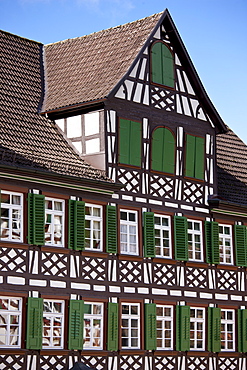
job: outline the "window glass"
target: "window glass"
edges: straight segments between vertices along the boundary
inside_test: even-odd
[[[84,115],[85,132],[85,136],[87,136],[97,134],[99,133],[99,112],[92,112],[94,113],[89,113]]]
[[[235,315],[234,310],[221,309],[221,349],[224,351],[234,351],[235,349]]]
[[[121,344],[123,349],[126,348],[140,348],[140,304],[136,303],[124,303],[123,305],[122,303],[121,320]]]
[[[56,300],[44,300],[43,305],[43,331],[42,348],[63,348],[64,326],[64,301]]]
[[[86,140],[85,144],[86,146],[86,154],[96,153],[100,152],[100,139],[98,138],[93,138],[95,139]]]
[[[4,348],[8,347],[13,348],[21,348],[21,321],[22,299],[20,298],[6,297],[2,296],[0,299],[0,348]]]
[[[120,249],[121,253],[135,255],[139,254],[138,253],[138,228],[137,215],[137,211],[120,210]]]
[[[64,246],[64,200],[53,199],[49,198],[45,198],[45,245]]]
[[[157,349],[164,349],[168,350],[173,349],[173,306],[156,305],[156,309],[157,329]]]
[[[202,238],[202,225],[201,221],[188,220],[188,246],[189,260],[196,261],[203,261]]]
[[[11,241],[15,241],[19,242],[23,241],[23,195],[18,193],[14,193],[3,191],[1,193],[1,239]]]
[[[77,116],[68,117],[67,120],[67,137],[69,138],[78,137],[82,135],[81,115],[77,115]]]
[[[97,250],[102,250],[102,207],[96,205],[86,204],[85,209],[85,247],[86,249]]]
[[[171,251],[171,234],[170,217],[156,214],[154,215],[155,229],[155,252],[156,256],[168,258],[172,258]]]
[[[103,303],[95,303],[85,302],[84,305],[84,340],[83,349],[103,349]]]
[[[220,259],[220,263],[229,264],[233,264],[233,251],[232,232],[232,226],[230,225],[224,225],[220,224],[219,227],[219,239]]]
[[[204,350],[205,344],[205,309],[203,308],[191,307],[190,310],[190,349],[193,350]]]

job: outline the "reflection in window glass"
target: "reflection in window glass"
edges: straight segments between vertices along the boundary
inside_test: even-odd
[[[85,247],[86,249],[97,250],[102,250],[102,208],[101,206],[86,204],[85,209]]]
[[[203,260],[202,251],[202,225],[201,221],[188,220],[188,246],[189,260],[196,261],[201,261]]]
[[[170,217],[155,214],[154,218],[155,222],[155,248],[156,256],[168,258],[171,258],[171,234],[170,221]]]
[[[122,306],[121,315],[122,313],[121,320],[121,340],[122,348],[140,348],[140,305],[137,303],[123,303]]]
[[[55,199],[46,198],[45,201],[45,244],[50,245],[63,246],[64,230],[64,201]]]
[[[103,349],[103,303],[97,303],[85,302],[84,305],[84,337],[83,335],[84,341],[83,348],[88,349]]]
[[[193,350],[204,350],[205,336],[205,309],[203,308],[199,308],[191,307],[190,312],[190,349]]]
[[[157,349],[172,349],[173,347],[172,342],[173,344],[173,307],[171,306],[156,305],[156,309],[157,329]]]
[[[21,194],[2,191],[1,194],[1,239],[12,241],[17,241],[21,242],[23,239],[22,231],[23,225],[22,226],[23,220],[23,208],[22,204],[23,200],[23,195]]]
[[[43,337],[42,344],[43,348],[63,348],[64,324],[64,301],[54,300],[44,300],[43,307]]]
[[[9,347],[13,348],[14,347],[19,347],[20,349],[21,343],[21,321],[22,299],[20,298],[5,297],[1,296],[0,299],[0,347],[5,347],[3,348]]]
[[[220,259],[220,263],[229,264],[233,264],[233,255],[232,236],[232,230],[231,225],[221,225],[220,223],[219,228],[219,237]]]
[[[234,351],[235,349],[235,329],[234,331],[235,323],[234,310],[221,309],[221,349],[225,351]]]

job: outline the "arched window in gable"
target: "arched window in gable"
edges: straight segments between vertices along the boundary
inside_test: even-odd
[[[153,131],[152,136],[152,144],[151,165],[151,169],[156,171],[174,174],[175,170],[175,138],[172,132],[168,128],[162,127],[158,127]]]
[[[174,58],[173,54],[167,45],[160,41],[154,43],[151,48],[151,81],[158,84],[163,85],[174,88]]]

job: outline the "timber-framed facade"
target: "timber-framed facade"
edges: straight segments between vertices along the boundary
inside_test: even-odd
[[[45,46],[1,31],[6,63],[2,64],[5,71],[0,165],[1,213],[0,269],[0,368],[28,370],[71,369],[77,361],[99,370],[245,370],[247,365],[246,289],[247,279],[247,185],[246,170],[247,147],[223,122],[206,93],[168,11],[144,19],[90,35]],[[95,49],[99,55],[95,61]]]

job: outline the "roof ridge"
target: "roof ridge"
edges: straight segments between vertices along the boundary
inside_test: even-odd
[[[45,47],[53,45],[60,44],[64,43],[68,41],[72,41],[85,38],[90,36],[99,34],[100,33],[112,30],[119,28],[122,28],[128,25],[129,25],[152,18],[153,17],[159,15],[161,16],[164,12],[164,11],[161,12],[152,14],[152,15],[130,22],[119,25],[105,29],[100,30],[96,32],[93,32],[89,34],[77,37],[71,38],[70,38],[52,43],[49,43],[44,45]]]
[[[31,42],[41,45],[45,45],[43,43],[32,39],[30,39],[26,37],[20,36],[16,34],[14,34],[10,32],[3,30],[0,29],[0,32],[7,34],[13,37],[18,38]]]

